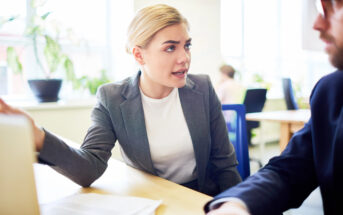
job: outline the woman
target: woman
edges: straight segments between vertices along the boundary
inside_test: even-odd
[[[241,180],[236,168],[237,163],[234,150],[228,139],[226,127],[221,111],[221,106],[208,77],[204,75],[187,75],[191,59],[190,50],[191,40],[188,34],[188,24],[186,20],[176,9],[166,5],[160,4],[144,8],[138,12],[129,27],[128,36],[127,51],[132,53],[140,68],[138,74],[119,83],[113,83],[102,86],[98,91],[98,101],[92,113],[92,125],[89,129],[80,149],[75,149],[68,146],[61,140],[46,130],[38,128],[30,117],[35,129],[36,148],[39,152],[39,162],[49,164],[56,170],[82,186],[90,186],[92,182],[102,175],[107,166],[107,162],[111,155],[111,151],[117,139],[121,146],[125,162],[134,167],[147,172],[167,179],[207,194],[214,195],[236,184]],[[23,113],[19,110],[11,107],[0,100],[1,107],[0,112],[11,113]]]

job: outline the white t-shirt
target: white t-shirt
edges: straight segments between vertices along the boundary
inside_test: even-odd
[[[155,168],[159,176],[179,184],[186,183],[191,181],[197,178],[195,169],[196,165],[193,146],[189,131],[183,112],[179,96],[178,89],[174,88],[170,94],[166,97],[161,99],[155,99],[148,97],[141,91],[142,101],[145,119],[145,122],[152,160]]]

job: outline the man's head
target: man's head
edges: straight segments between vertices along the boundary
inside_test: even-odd
[[[225,75],[226,76],[231,77],[229,78],[234,78],[235,71],[233,67],[229,65],[224,65],[220,67],[220,69],[221,73]]]
[[[317,0],[316,4],[319,14],[313,26],[314,29],[320,32],[320,38],[324,41],[326,45],[325,50],[328,53],[330,61],[332,65],[341,70],[343,70],[343,0]]]

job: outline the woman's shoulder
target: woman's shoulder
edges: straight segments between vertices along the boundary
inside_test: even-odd
[[[122,90],[124,88],[131,83],[131,79],[130,77],[123,80],[117,82],[113,82],[105,84],[101,86],[100,85],[99,92],[102,93],[109,93],[113,94],[120,93]]]
[[[210,80],[210,79],[209,75],[205,74],[188,74],[187,78],[188,78],[193,81],[196,82],[209,82]]]
[[[108,83],[101,86],[98,90],[97,94],[98,100],[102,101],[106,101],[112,103],[115,99],[116,103],[121,102],[126,99],[135,95],[139,92],[139,89],[134,77],[130,77],[123,80],[116,82]]]

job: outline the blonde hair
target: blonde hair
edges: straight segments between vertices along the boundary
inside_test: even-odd
[[[163,4],[157,4],[155,5],[146,7],[139,10],[136,14],[134,18],[131,22],[128,29],[127,35],[128,37],[126,47],[126,51],[131,54],[134,46],[138,46],[143,48],[147,47],[147,46],[157,32],[164,28],[172,25],[177,24],[185,23],[188,29],[189,29],[188,21],[184,18],[178,10],[170,6]]]

